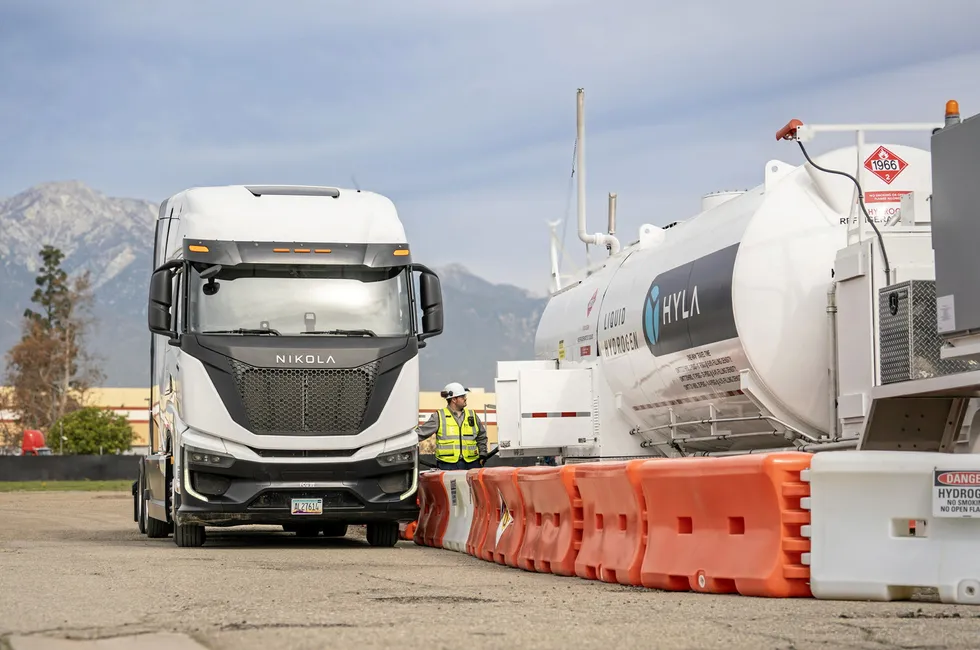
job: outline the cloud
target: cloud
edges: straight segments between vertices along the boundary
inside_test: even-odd
[[[790,117],[823,122],[934,120],[948,97],[958,97],[965,113],[980,112],[980,94],[971,82],[980,68],[972,26],[980,23],[980,5],[972,0],[948,1],[939,12],[922,2],[829,0],[815,4],[700,2],[505,0],[492,3],[459,3],[418,0],[414,2],[261,3],[209,4],[176,1],[155,7],[32,1],[0,12],[0,107],[0,196],[46,180],[79,177],[105,193],[157,200],[191,185],[249,182],[358,184],[390,195],[399,205],[418,253],[435,263],[460,262],[488,278],[543,290],[548,279],[548,220],[576,215],[568,185],[575,129],[575,88],[586,87],[588,212],[590,232],[604,227],[607,191],[618,191],[620,239],[630,241],[642,222],[661,224],[693,214],[704,191],[758,184],[765,161],[775,157],[798,163],[799,151],[771,137]],[[585,258],[571,222],[566,240],[573,263]]]

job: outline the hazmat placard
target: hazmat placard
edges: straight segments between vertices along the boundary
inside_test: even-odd
[[[887,184],[891,184],[897,176],[908,167],[908,163],[893,152],[883,146],[879,146],[864,162],[864,167],[880,179]]]
[[[934,469],[933,500],[933,516],[951,518],[980,518],[980,471],[968,470],[946,470]]]

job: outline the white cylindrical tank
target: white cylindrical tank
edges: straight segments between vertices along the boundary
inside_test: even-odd
[[[829,421],[827,294],[837,251],[845,246],[848,210],[854,199],[854,185],[844,177],[828,175],[809,167],[770,162],[771,181],[723,201],[692,218],[662,231],[658,238],[648,231],[639,243],[606,260],[604,266],[552,297],[542,316],[534,343],[537,359],[556,359],[563,348],[565,364],[596,363],[631,420],[651,439],[678,436],[705,438],[723,434],[770,433],[783,425],[755,417],[762,412],[753,399],[791,428],[813,435],[828,431]],[[909,165],[888,184],[866,172],[861,179],[865,195],[899,202],[901,192],[931,192],[931,170],[929,152],[904,146],[888,146]],[[710,450],[787,447],[784,437],[763,435],[688,444],[688,450]],[[820,166],[856,173],[856,150],[852,146],[814,158]]]
[[[701,205],[702,212],[709,210],[742,194],[744,194],[744,191],[719,191],[706,194],[702,196]]]

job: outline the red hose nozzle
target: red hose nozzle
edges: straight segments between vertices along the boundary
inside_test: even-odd
[[[785,139],[790,140],[795,138],[799,127],[803,126],[803,122],[798,119],[792,119],[787,124],[776,133],[776,141]]]

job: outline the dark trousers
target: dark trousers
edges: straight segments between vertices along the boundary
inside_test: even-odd
[[[455,470],[467,470],[481,467],[479,459],[469,462],[466,461],[461,458],[461,459],[454,463],[437,460],[437,468],[444,471]]]

